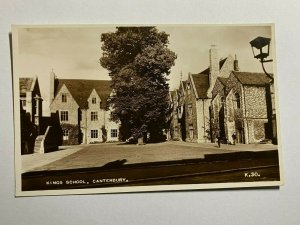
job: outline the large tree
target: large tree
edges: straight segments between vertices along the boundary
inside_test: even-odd
[[[123,140],[132,137],[137,138],[142,137],[149,132],[151,141],[157,140],[166,126],[168,114],[170,110],[168,98],[169,88],[167,81],[168,76],[176,58],[176,54],[168,49],[168,34],[159,31],[154,27],[117,27],[115,32],[103,33],[101,36],[103,54],[100,60],[101,65],[108,70],[112,81],[113,94],[109,101],[113,107],[112,116],[112,121],[121,121],[120,135]]]

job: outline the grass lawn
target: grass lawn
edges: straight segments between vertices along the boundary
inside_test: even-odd
[[[34,168],[33,170],[56,170],[76,168],[99,167],[103,166],[109,163],[118,161],[123,164],[130,164],[150,162],[179,160],[188,159],[204,158],[204,154],[219,153],[224,153],[229,151],[216,148],[205,148],[201,147],[196,144],[184,144],[177,142],[166,142],[164,143],[142,145],[122,144],[110,143],[87,145],[80,150],[74,153],[56,161],[43,166]]]

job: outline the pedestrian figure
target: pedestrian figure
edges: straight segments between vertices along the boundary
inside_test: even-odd
[[[218,146],[220,149],[221,143],[221,137],[219,136],[217,138]]]
[[[232,137],[233,141],[233,145],[237,144],[236,143],[236,138],[237,138],[235,133],[233,133]]]

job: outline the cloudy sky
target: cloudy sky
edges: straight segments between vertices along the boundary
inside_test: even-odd
[[[88,79],[109,79],[108,72],[100,66],[99,59],[102,55],[100,37],[101,33],[116,31],[114,26],[76,26],[54,26],[50,27],[23,27],[18,29],[17,45],[14,45],[14,76],[21,77],[29,77],[38,76],[44,102],[44,112],[46,115],[49,102],[49,75],[52,69],[59,78]],[[169,25],[167,26],[157,26],[159,30],[162,30],[169,34],[169,48],[177,54],[177,58],[169,76],[170,89],[172,90],[177,87],[181,78],[181,70],[182,72],[182,79],[185,80],[189,72],[196,73],[201,71],[208,67],[208,52],[211,45],[216,45],[220,58],[224,58],[230,55],[237,55],[239,62],[240,71],[262,72],[262,68],[258,60],[254,59],[249,42],[258,36],[271,37],[271,26],[223,26]],[[272,63],[268,64],[267,71],[272,72]]]

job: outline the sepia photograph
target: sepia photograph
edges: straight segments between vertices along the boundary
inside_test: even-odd
[[[138,25],[12,25],[13,88],[14,98],[16,196],[135,192],[281,186],[283,182],[280,141],[280,128],[277,118],[279,112],[278,103],[274,24],[204,25],[189,24],[173,25]]]

